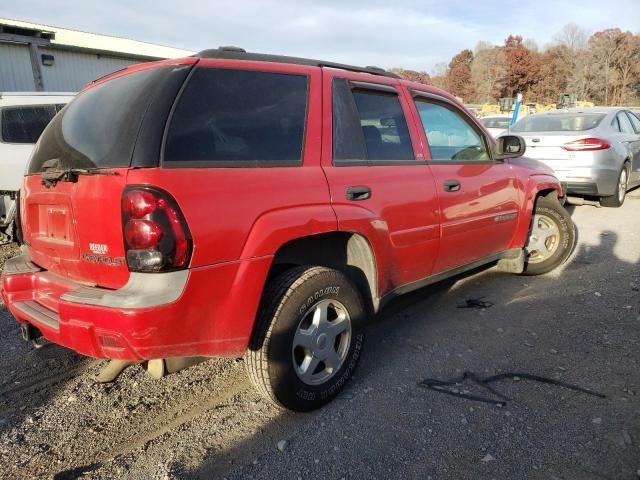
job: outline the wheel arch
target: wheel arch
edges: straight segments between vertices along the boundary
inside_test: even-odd
[[[293,239],[283,244],[275,253],[271,267],[267,276],[267,282],[281,273],[296,266],[305,265],[321,266],[338,270],[344,273],[354,284],[358,289],[363,299],[368,313],[376,313],[379,303],[377,284],[377,268],[375,255],[372,247],[367,238],[358,233],[350,232],[335,231]]]
[[[563,195],[562,188],[559,181],[554,176],[545,174],[530,176],[526,185],[524,199],[521,208],[518,225],[514,234],[510,247],[513,248],[523,248],[526,242],[537,199],[540,197],[549,197],[557,199]]]

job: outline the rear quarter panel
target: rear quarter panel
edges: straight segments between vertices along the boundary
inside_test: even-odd
[[[202,59],[198,67],[240,68],[263,71],[289,73],[306,75],[309,80],[309,90],[303,160],[302,166],[271,167],[207,168],[164,168],[131,170],[128,179],[129,184],[152,184],[168,191],[175,197],[185,217],[192,235],[194,245],[191,268],[241,259],[273,255],[281,245],[294,238],[337,229],[335,215],[330,205],[328,186],[320,165],[321,70],[317,67],[275,64],[260,62]]]

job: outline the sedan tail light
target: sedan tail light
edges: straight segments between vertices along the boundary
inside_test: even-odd
[[[610,144],[604,140],[598,138],[590,137],[588,138],[581,139],[566,143],[562,148],[568,151],[589,151],[602,150],[610,148]]]
[[[122,222],[127,262],[130,271],[143,272],[156,272],[182,269],[187,267],[190,259],[192,248],[192,240],[184,217],[173,197],[166,192],[157,188],[142,186],[129,187],[124,191],[122,199]]]

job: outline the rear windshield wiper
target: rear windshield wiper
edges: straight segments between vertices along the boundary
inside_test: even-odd
[[[86,175],[86,176],[97,175],[117,175],[118,173],[113,170],[93,168],[92,169],[78,168],[68,168],[70,169],[58,170],[46,170],[41,173],[42,183],[46,188],[54,187],[59,182],[77,182],[79,176]]]

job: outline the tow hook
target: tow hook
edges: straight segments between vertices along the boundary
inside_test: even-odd
[[[23,323],[20,325],[21,333],[22,337],[25,341],[30,342],[34,341],[42,336],[41,332],[37,328],[32,325],[28,323]]]

